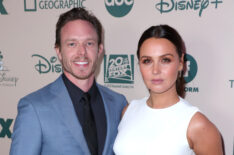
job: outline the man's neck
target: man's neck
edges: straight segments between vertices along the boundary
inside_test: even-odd
[[[91,87],[93,85],[94,79],[94,75],[91,75],[89,78],[85,79],[78,79],[73,76],[69,74],[64,73],[64,74],[67,78],[68,80],[72,82],[72,83],[78,87],[83,91],[85,92],[89,92],[88,91]]]

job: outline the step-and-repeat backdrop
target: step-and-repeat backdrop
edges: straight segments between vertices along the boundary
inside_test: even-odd
[[[97,81],[106,86],[125,95],[130,102],[133,99],[139,99],[149,94],[144,85],[140,75],[136,53],[138,40],[143,31],[151,25],[163,24],[167,24],[177,29],[185,41],[187,49],[187,65],[188,71],[185,76],[187,84],[186,89],[187,94],[186,99],[192,104],[199,107],[204,114],[217,126],[222,135],[227,155],[233,154],[234,140],[234,0],[94,0],[0,0],[0,154],[5,155],[9,154],[11,139],[15,118],[17,114],[17,105],[20,98],[42,87],[56,79],[62,71],[54,49],[55,35],[55,25],[60,14],[74,7],[84,7],[91,11],[99,18],[103,25],[105,32],[105,54],[100,62],[100,66],[97,73]]]

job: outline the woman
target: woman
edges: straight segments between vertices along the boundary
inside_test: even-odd
[[[137,58],[138,56],[140,70],[145,84],[149,91],[150,96],[139,100],[132,101],[128,107],[123,110],[124,114],[118,129],[118,134],[114,146],[114,150],[117,155],[190,155],[194,154],[201,155],[223,155],[221,137],[217,128],[196,108],[183,99],[184,95],[184,86],[185,84],[183,74],[185,71],[184,63],[185,47],[183,40],[175,29],[167,25],[160,25],[158,26],[152,26],[143,33],[138,43]]]

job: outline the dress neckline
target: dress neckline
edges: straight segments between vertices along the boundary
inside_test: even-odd
[[[152,111],[156,111],[160,112],[161,110],[161,112],[170,111],[174,109],[179,106],[182,102],[182,98],[180,97],[179,96],[179,101],[172,105],[168,107],[164,108],[151,108],[147,103],[147,101],[148,97],[145,97],[144,102],[144,106],[145,106],[147,110]]]

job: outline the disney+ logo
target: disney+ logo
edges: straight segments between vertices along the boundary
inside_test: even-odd
[[[212,1],[206,0],[172,0],[160,0],[155,6],[155,7],[161,14],[164,13],[168,13],[174,10],[177,11],[183,11],[190,10],[199,11],[199,16],[200,18],[204,9],[205,9],[211,4],[215,6],[215,9],[217,9],[219,4],[223,3],[223,1],[221,0],[210,0]]]

